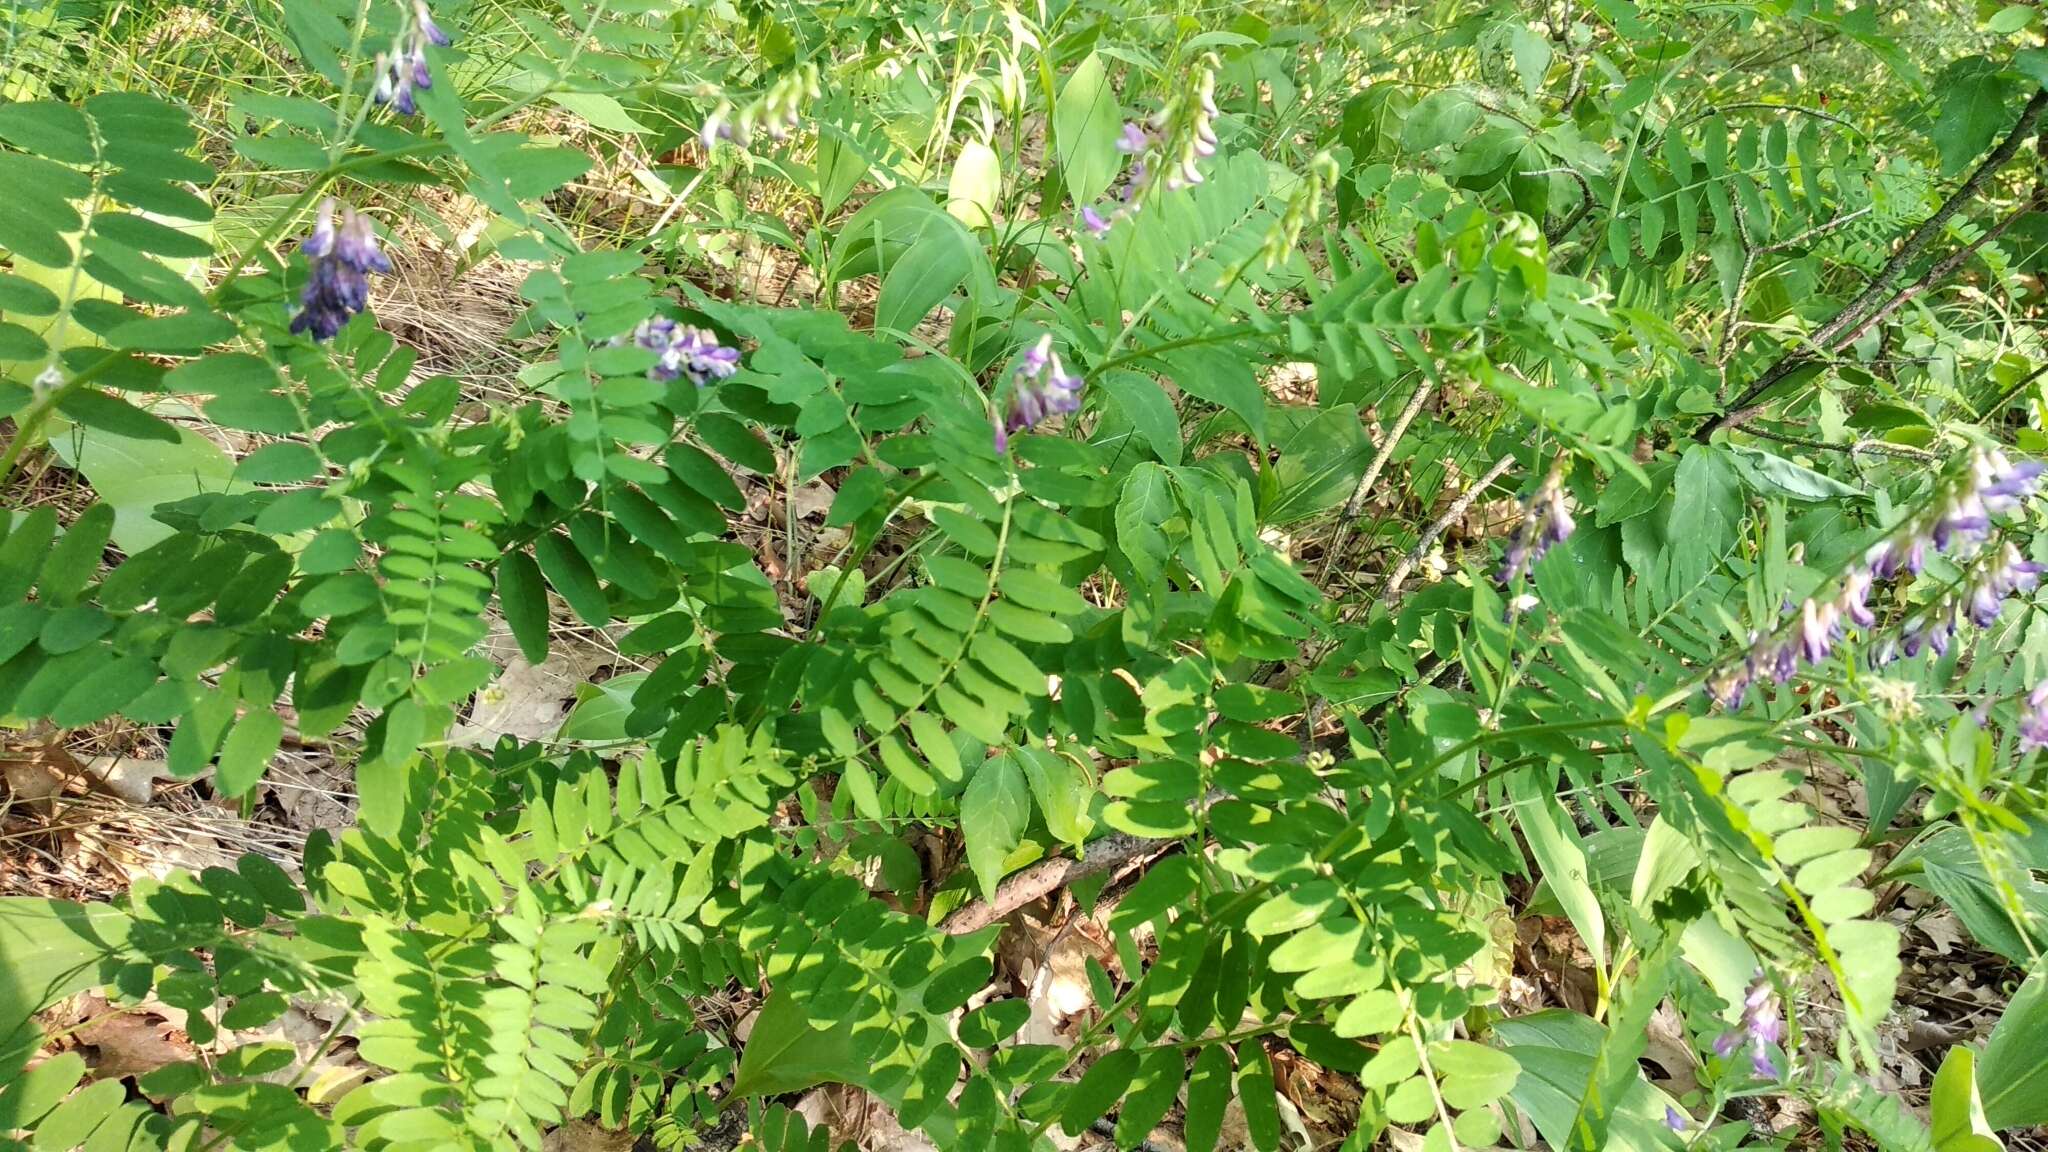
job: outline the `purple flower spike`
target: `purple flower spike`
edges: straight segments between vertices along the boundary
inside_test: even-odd
[[[1099,239],[1107,236],[1112,229],[1111,221],[1106,219],[1091,206],[1082,208],[1078,216],[1086,232]]]
[[[1758,1079],[1777,1080],[1781,1074],[1770,1050],[1784,1038],[1784,1026],[1774,991],[1767,977],[1759,973],[1747,988],[1738,1026],[1718,1036],[1713,1045],[1716,1055],[1726,1060],[1740,1046],[1746,1044],[1749,1050],[1751,1071]]]
[[[368,274],[390,274],[393,265],[379,248],[369,219],[344,206],[338,227],[334,222],[337,204],[331,197],[321,204],[313,231],[299,247],[309,260],[309,274],[301,295],[301,309],[290,322],[291,333],[310,332],[316,341],[325,341],[337,334],[353,315],[366,309],[369,297]]]
[[[998,452],[1007,452],[1010,435],[1032,428],[1051,416],[1078,412],[1081,406],[1081,392],[1086,381],[1082,376],[1067,372],[1058,354],[1051,349],[1051,334],[1046,334],[1024,353],[1015,372],[1009,400],[1004,413],[994,426],[994,441]]]
[[[2022,750],[2030,750],[2048,746],[2048,681],[2043,681],[2028,694],[2018,725],[2019,742]]]
[[[396,96],[396,72],[387,56],[381,53],[376,56],[374,63],[376,78],[372,93],[373,102],[381,106],[390,104]]]
[[[376,235],[368,217],[355,213],[352,209],[345,211],[344,221],[337,234],[333,249],[333,256],[343,264],[360,273],[389,274],[393,269],[391,262],[378,246]]]
[[[669,354],[677,359],[683,374],[689,377],[696,386],[702,387],[714,380],[726,379],[738,371],[740,354],[738,349],[721,345],[713,332],[693,327],[683,327]]]
[[[1116,144],[1117,151],[1134,156],[1142,154],[1152,145],[1151,137],[1138,123],[1126,121]]]
[[[1517,577],[1527,575],[1552,546],[1564,541],[1575,530],[1575,523],[1566,507],[1559,473],[1553,471],[1525,504],[1523,517],[1508,545],[1495,577],[1497,583],[1507,585]]]
[[[424,0],[414,0],[413,8],[416,26],[420,34],[436,46],[447,47],[453,43],[452,38],[435,23]]]
[[[680,324],[668,317],[657,315],[642,321],[629,336],[614,337],[611,343],[618,346],[628,340],[658,355],[657,362],[646,372],[650,379],[666,383],[686,377],[698,388],[729,377],[738,372],[740,357],[739,349],[722,345],[715,334],[707,330]]]
[[[1052,355],[1050,333],[1041,337],[1039,341],[1025,351],[1016,373],[1018,379],[1035,378],[1043,373],[1050,364]]]

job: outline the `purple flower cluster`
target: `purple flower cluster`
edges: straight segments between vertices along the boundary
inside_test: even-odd
[[[392,106],[400,115],[412,115],[417,111],[413,91],[431,89],[432,78],[425,52],[428,42],[444,48],[452,44],[452,38],[434,22],[424,0],[414,0],[411,28],[394,41],[389,53],[380,53],[376,59],[377,79],[372,94],[375,104]]]
[[[1995,449],[1981,449],[1973,454],[1968,470],[1947,485],[1941,497],[1866,554],[1865,561],[1879,578],[1892,579],[1902,571],[1917,575],[1922,570],[1929,546],[1938,552],[1966,554],[1992,534],[1992,517],[2018,509],[2034,492],[2045,469],[2041,463],[2029,460],[2015,464]]]
[[[393,266],[380,248],[368,217],[356,213],[351,207],[343,207],[340,225],[335,222],[336,200],[328,197],[319,208],[314,231],[300,244],[300,251],[309,259],[310,273],[301,296],[302,309],[291,319],[290,332],[310,332],[317,341],[332,339],[354,314],[368,306],[368,273],[389,274]]]
[[[2018,726],[2021,749],[2028,750],[2048,746],[2048,681],[2044,681],[2029,692]]]
[[[1738,1026],[1716,1038],[1713,1047],[1716,1054],[1725,1059],[1746,1042],[1749,1049],[1752,1073],[1760,1079],[1777,1080],[1781,1074],[1774,1060],[1772,1048],[1783,1040],[1785,1031],[1776,996],[1769,980],[1758,972],[1747,989]]]
[[[2035,492],[2045,468],[2035,461],[2013,462],[1996,450],[1982,449],[1972,454],[1968,469],[1945,483],[1938,497],[1874,547],[1842,577],[1832,597],[1807,599],[1792,619],[1772,630],[1752,637],[1750,648],[1740,659],[1716,672],[1707,682],[1708,694],[1725,709],[1739,709],[1750,687],[1761,678],[1782,685],[1796,673],[1801,663],[1816,664],[1827,659],[1850,625],[1869,630],[1877,622],[1867,603],[1875,584],[1921,573],[1931,549],[1969,565],[1959,588],[1910,613],[1897,636],[1879,641],[1871,656],[1878,665],[1928,649],[1945,654],[1964,616],[1983,628],[1995,621],[2009,596],[2035,588],[2042,568],[2024,559],[2010,542],[1995,541],[1994,517],[2017,510]]]
[[[722,140],[743,149],[749,146],[756,130],[779,144],[794,134],[801,121],[800,112],[804,101],[818,98],[821,92],[815,65],[808,64],[781,75],[762,97],[737,110],[731,102],[722,100],[700,129],[699,140],[708,153]]]
[[[666,316],[654,316],[637,325],[630,337],[632,342],[657,354],[659,359],[648,371],[649,378],[664,382],[686,377],[698,387],[729,377],[739,369],[740,351],[736,348],[721,345],[716,335],[708,330],[681,324]],[[612,343],[623,344],[628,337],[617,337]]]
[[[1575,523],[1565,505],[1561,474],[1554,470],[1524,504],[1522,518],[1511,538],[1495,575],[1496,582],[1506,587],[1519,577],[1527,575],[1552,546],[1562,542],[1574,531]]]
[[[1947,593],[1907,616],[1897,638],[1883,641],[1872,655],[1873,663],[1882,666],[1902,656],[1915,657],[1924,649],[1944,656],[1958,630],[1960,620],[1966,617],[1979,628],[1990,627],[1998,618],[2009,596],[2038,587],[2042,566],[2025,560],[2010,542],[2001,541],[1975,558],[1956,590]]]
[[[1214,65],[1199,68],[1192,101],[1177,96],[1145,125],[1127,121],[1115,145],[1118,151],[1135,158],[1112,194],[1112,202],[1104,208],[1084,206],[1078,215],[1083,228],[1097,238],[1105,237],[1118,221],[1141,210],[1143,203],[1161,188],[1171,192],[1204,182],[1198,161],[1215,156],[1219,144],[1213,121],[1220,114],[1214,100]]]
[[[1010,435],[1031,428],[1053,415],[1074,413],[1079,410],[1083,378],[1066,370],[1057,353],[1051,350],[1052,337],[1048,333],[1027,351],[1015,372],[1008,406],[1004,415],[995,425],[994,436],[997,452],[1006,452]]]

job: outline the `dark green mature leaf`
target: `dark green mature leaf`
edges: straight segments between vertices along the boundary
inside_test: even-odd
[[[1188,1152],[1214,1152],[1220,1138],[1222,1122],[1231,1094],[1231,1064],[1229,1050],[1222,1044],[1212,1044],[1203,1048],[1196,1060],[1188,1081],[1183,1137]]]
[[[516,549],[504,555],[497,568],[500,610],[504,614],[523,655],[530,664],[538,665],[545,661],[549,647],[550,614],[541,570],[526,552]]]
[[[1127,1049],[1117,1049],[1104,1054],[1093,1063],[1069,1093],[1060,1117],[1061,1126],[1071,1135],[1081,1135],[1122,1096],[1139,1067],[1140,1053]]]
[[[83,589],[102,561],[102,554],[108,542],[115,518],[113,507],[96,502],[80,514],[51,551],[39,576],[38,592],[42,601],[49,604],[62,604],[73,598]]]
[[[80,424],[124,439],[173,443],[179,442],[180,434],[174,426],[112,394],[91,388],[82,388],[63,397],[58,404],[58,410]]]
[[[1280,1124],[1275,1086],[1270,1060],[1258,1039],[1248,1039],[1241,1042],[1238,1049],[1237,1091],[1244,1110],[1246,1126],[1253,1146],[1261,1152],[1272,1152],[1280,1146]]]
[[[1941,106],[1930,133],[1939,153],[1942,173],[1951,176],[1961,173],[1988,147],[2012,112],[2008,105],[2008,85],[1995,64],[1982,56],[1957,59],[1944,73],[1935,90],[1941,95]]]
[[[221,750],[217,775],[218,786],[223,795],[231,797],[242,795],[260,780],[280,746],[283,729],[283,719],[269,706],[250,709],[231,729]]]
[[[1738,476],[1724,449],[1705,445],[1689,446],[1680,461],[1674,481],[1674,496],[1668,530],[1673,556],[1673,583],[1688,586],[1715,568],[1736,540],[1743,512]]]
[[[1148,1137],[1165,1115],[1179,1093],[1186,1068],[1184,1056],[1178,1047],[1169,1045],[1152,1049],[1145,1053],[1125,1097],[1115,1128],[1115,1139],[1119,1148],[1135,1148]]]
[[[548,582],[584,623],[599,627],[607,625],[612,617],[610,607],[589,560],[564,536],[548,532],[534,543],[534,555]]]

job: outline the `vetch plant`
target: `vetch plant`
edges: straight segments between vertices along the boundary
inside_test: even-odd
[[[2040,283],[2034,157],[2048,107],[2025,10],[1916,21],[1901,37],[1829,6],[1608,6],[1548,26],[1508,5],[1296,6],[1199,18],[1109,0],[1098,6],[454,5],[317,0],[218,10],[148,3],[80,24],[67,6],[21,9],[0,29],[0,719],[13,734],[0,852],[77,857],[74,836],[151,862],[102,890],[45,892],[43,855],[0,858],[0,1139],[42,1149],[552,1148],[593,1129],[665,1149],[729,1143],[793,1152],[861,1137],[840,1116],[892,1122],[939,1149],[1974,1148],[2041,1123],[2048,630],[2040,620]],[[1958,1038],[1944,1058],[1892,1044],[1909,1012]],[[156,827],[205,825],[167,857]]]

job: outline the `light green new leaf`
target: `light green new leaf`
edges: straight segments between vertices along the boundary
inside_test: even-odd
[[[283,720],[269,707],[257,707],[250,710],[229,733],[220,755],[216,782],[223,795],[233,797],[243,795],[260,780],[281,743]]]
[[[551,101],[576,115],[594,127],[611,131],[639,134],[646,134],[653,131],[636,119],[613,97],[599,93],[577,92],[555,92],[548,97]]]
[[[1510,792],[1518,821],[1548,885],[1602,970],[1607,962],[1604,916],[1591,886],[1585,853],[1547,781],[1532,772],[1517,774],[1510,779]]]
[[[1118,163],[1115,142],[1121,130],[1121,111],[1101,56],[1092,53],[1071,75],[1057,96],[1052,119],[1056,154],[1074,207],[1086,206],[1105,191],[1115,177]]]
[[[1959,1045],[1950,1049],[1936,1076],[1930,1093],[1931,1133],[1937,1152],[2001,1152],[2002,1148],[1985,1119],[1975,1075],[1975,1052],[1968,1047]]]
[[[629,673],[592,685],[579,685],[576,702],[556,735],[559,740],[598,743],[610,743],[626,739],[625,719],[631,713],[634,693],[647,678],[648,673]]]
[[[173,535],[173,530],[150,515],[159,504],[174,502],[202,492],[230,493],[249,490],[250,485],[234,477],[234,462],[212,440],[180,427],[176,443],[132,439],[54,419],[50,424],[50,444],[63,464],[84,473],[101,499],[115,509],[114,543],[130,555]]]
[[[947,211],[970,227],[984,227],[992,225],[1001,183],[1001,165],[996,153],[981,141],[967,141],[962,147],[949,179]]]

